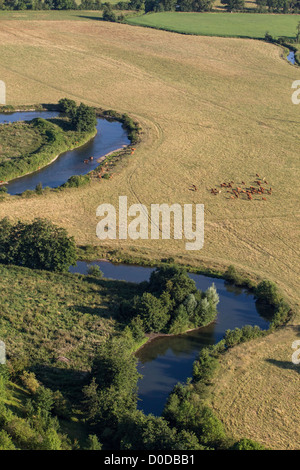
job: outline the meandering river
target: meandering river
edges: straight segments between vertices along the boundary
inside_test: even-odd
[[[76,149],[63,153],[53,162],[40,170],[25,176],[10,181],[6,186],[9,193],[13,195],[22,193],[26,190],[34,190],[39,183],[42,183],[43,187],[48,187],[55,188],[65,183],[72,175],[81,175],[86,174],[98,166],[97,159],[113,151],[130,144],[126,131],[123,128],[121,123],[117,121],[109,121],[97,118],[97,132],[96,136],[84,145]],[[32,111],[30,112],[17,112],[10,114],[0,114],[0,124],[19,121],[28,121],[40,117],[46,119],[54,118],[58,116],[58,112],[43,111],[41,112]],[[94,159],[84,164],[84,160],[88,159],[92,156]]]
[[[138,364],[138,370],[143,376],[138,385],[139,389],[139,407],[147,414],[161,415],[168,396],[177,382],[185,382],[192,374],[192,366],[202,347],[219,342],[223,337],[227,329],[232,329],[246,325],[257,325],[262,329],[267,329],[269,324],[265,311],[263,316],[258,312],[254,297],[247,290],[227,284],[224,280],[195,274],[189,274],[195,282],[198,289],[205,290],[214,282],[221,301],[218,306],[218,314],[216,322],[206,327],[182,335],[159,337],[148,343],[137,352]],[[87,274],[88,265],[98,265],[106,278],[136,282],[148,281],[153,268],[127,265],[117,265],[104,261],[96,261],[90,263],[78,262],[76,267],[71,267],[69,272]]]

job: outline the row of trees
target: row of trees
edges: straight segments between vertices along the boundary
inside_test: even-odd
[[[215,0],[145,0],[145,12],[156,11],[154,12],[165,11],[173,11],[192,12],[211,11]],[[282,13],[297,12],[300,10],[300,0],[256,0],[257,10],[261,12],[267,11],[272,12],[278,12]],[[221,4],[229,11],[241,11],[245,9],[245,0],[221,0]]]
[[[101,2],[101,0],[84,0],[78,5],[75,0],[0,0],[0,10],[96,10],[104,10],[107,17],[107,10],[110,10],[111,4],[108,2]],[[145,10],[145,12],[176,11],[188,12],[192,11],[196,12],[207,11],[211,11],[215,0],[133,0],[129,1],[120,1],[114,5],[114,9],[121,10],[134,10],[136,11]],[[286,13],[300,11],[300,0],[256,0],[257,8],[258,12],[266,12],[264,11]],[[228,11],[240,11],[245,9],[245,0],[220,0]],[[103,18],[110,21],[115,21],[119,18],[114,14],[109,17]]]
[[[75,0],[0,0],[0,10],[97,10],[99,11],[111,5],[109,2],[101,2],[101,0],[82,0],[79,5]],[[137,10],[145,8],[143,0],[133,0],[128,2],[121,2],[115,7],[116,9]]]

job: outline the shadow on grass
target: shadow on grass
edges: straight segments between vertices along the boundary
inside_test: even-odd
[[[63,118],[50,118],[46,120],[58,126],[61,130],[65,132],[70,131],[74,131],[74,129],[70,121]]]
[[[100,21],[104,21],[102,17],[92,16],[80,15],[76,15],[76,17],[81,18],[92,20]]]
[[[32,366],[31,371],[34,372],[37,378],[45,387],[50,388],[53,392],[59,390],[66,396],[73,401],[73,400],[78,404],[82,398],[82,390],[83,386],[87,384],[89,375],[88,376],[88,372],[80,371],[73,369],[61,368],[53,366],[47,365],[37,365],[33,367]]]
[[[268,359],[265,361],[276,366],[282,369],[287,369],[295,371],[293,372],[298,372],[300,375],[300,364],[295,364],[291,361],[283,361],[272,359]]]

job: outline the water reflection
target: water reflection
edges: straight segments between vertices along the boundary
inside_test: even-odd
[[[139,382],[139,406],[146,414],[151,413],[157,415],[161,414],[169,394],[177,382],[185,382],[187,378],[192,376],[193,363],[203,347],[217,343],[223,338],[227,329],[241,328],[245,325],[257,325],[263,329],[267,329],[270,313],[261,305],[257,305],[253,296],[245,289],[234,286],[222,280],[201,275],[189,274],[195,282],[198,289],[205,290],[214,282],[221,301],[218,306],[218,314],[216,322],[206,327],[181,335],[160,337],[153,340],[137,352],[138,362],[138,370],[144,376]],[[103,272],[105,277],[109,277],[118,280],[124,280],[134,282],[140,282],[149,280],[151,272],[155,269],[137,266],[121,265],[116,265],[103,261],[97,261],[89,264],[97,264]],[[73,272],[79,272],[86,275],[88,263],[78,262],[76,267],[69,270]]]

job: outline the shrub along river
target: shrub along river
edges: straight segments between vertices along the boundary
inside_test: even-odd
[[[244,289],[232,285],[221,279],[208,277],[202,275],[188,274],[195,281],[197,289],[206,290],[214,282],[221,301],[218,306],[218,314],[216,322],[206,327],[183,334],[174,336],[164,336],[156,338],[149,342],[136,353],[138,360],[138,370],[144,376],[139,381],[139,406],[146,414],[150,413],[159,416],[162,412],[168,396],[177,382],[185,382],[187,378],[192,376],[192,366],[201,348],[219,342],[223,337],[227,329],[241,328],[245,325],[258,326],[262,329],[267,329],[269,324],[266,312],[261,314],[258,312],[254,296]],[[78,262],[76,267],[71,267],[69,272],[87,274],[88,265],[98,265],[106,278],[138,283],[149,280],[153,268],[128,265],[117,265],[104,261],[89,262]]]
[[[97,132],[96,136],[83,146],[63,153],[52,163],[38,171],[30,174],[10,181],[6,186],[8,193],[13,195],[22,193],[27,190],[34,190],[39,183],[42,183],[43,187],[48,187],[55,188],[65,183],[72,175],[84,175],[94,169],[99,165],[97,159],[113,151],[130,144],[126,131],[122,128],[122,123],[98,118],[97,121]],[[36,118],[50,119],[58,116],[59,112],[47,111],[38,112],[33,111],[29,112],[17,112],[9,114],[0,113],[0,124],[11,122],[24,121],[29,121]],[[84,163],[84,159],[89,159],[92,155],[94,160]]]

